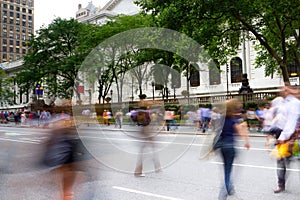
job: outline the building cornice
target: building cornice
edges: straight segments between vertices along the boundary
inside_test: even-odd
[[[103,10],[111,10],[122,0],[110,0],[103,8]]]

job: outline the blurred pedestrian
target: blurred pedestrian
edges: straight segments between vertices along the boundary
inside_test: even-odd
[[[265,130],[267,134],[266,141],[266,147],[269,148],[270,148],[270,142],[271,138],[273,138],[278,139],[281,132],[284,126],[286,120],[285,115],[285,110],[283,106],[284,100],[284,98],[280,96],[277,97],[271,101],[270,107],[266,113],[265,114]]]
[[[259,105],[255,112],[256,118],[258,120],[258,124],[257,131],[260,132],[261,132],[263,128],[264,118],[264,114],[266,110],[265,109],[263,105]]]
[[[221,116],[218,108],[217,107],[213,107],[211,111],[211,122],[210,120],[212,129],[214,131],[216,130],[217,122],[220,118]]]
[[[89,125],[90,117],[91,113],[90,109],[85,109],[82,111],[83,123],[87,124],[88,127]]]
[[[154,130],[152,126],[150,125],[151,121],[150,114],[150,110],[139,110],[138,113],[137,117],[138,121],[138,125],[141,127],[140,138],[141,142],[140,143],[138,157],[134,174],[137,177],[144,177],[145,175],[143,172],[143,162],[144,154],[146,154],[145,150],[146,150],[148,146],[151,151],[153,162],[154,162],[155,172],[159,172],[161,169],[159,159],[157,153],[155,149],[155,138],[156,134],[152,131]]]
[[[79,161],[83,161],[86,157],[86,151],[81,143],[76,131],[73,118],[66,114],[65,114],[63,118],[61,114],[53,117],[51,122],[55,128],[51,131],[51,135],[49,140],[46,146],[46,152],[43,161],[48,167],[51,167],[52,171],[56,177],[56,181],[57,185],[62,187],[62,193],[60,199],[65,200],[72,200],[74,196],[74,192],[73,189],[75,181],[76,175],[76,169],[77,171]]]
[[[121,109],[120,109],[115,113],[114,117],[115,121],[115,127],[122,128],[123,118],[123,113]]]
[[[201,117],[201,125],[202,133],[205,133],[208,128],[209,123],[211,119],[211,109],[207,106],[209,105],[204,105],[206,106],[202,106],[200,109]]]
[[[22,127],[24,125],[26,125],[27,118],[25,112],[23,111],[20,116],[21,118],[21,123]]]
[[[233,185],[231,181],[231,175],[234,159],[236,155],[235,144],[236,138],[237,134],[238,135],[244,138],[246,148],[249,149],[250,147],[247,128],[244,127],[244,125],[240,125],[238,115],[241,111],[242,105],[237,99],[232,99],[227,101],[226,102],[226,111],[224,123],[219,139],[219,147],[221,151],[221,155],[224,163],[224,177],[225,189],[220,191],[219,195],[219,199],[226,199],[228,195],[233,195],[235,191]]]
[[[108,119],[107,112],[106,108],[103,112],[102,116],[103,118],[104,125],[108,125]]]
[[[277,141],[277,149],[278,153],[277,160],[277,167],[278,187],[274,191],[274,193],[280,193],[285,191],[286,181],[286,173],[289,166],[290,160],[292,153],[289,149],[289,145],[293,143],[298,137],[297,128],[300,115],[300,101],[296,98],[297,94],[297,90],[293,90],[290,86],[284,86],[282,89],[282,94],[284,99],[283,108],[285,112],[284,118],[286,118],[285,123]]]

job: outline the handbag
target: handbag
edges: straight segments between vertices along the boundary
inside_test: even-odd
[[[46,152],[44,156],[43,163],[47,166],[51,167],[55,167],[72,162],[73,154],[73,146],[70,138],[64,136],[62,137],[54,138],[47,147]]]

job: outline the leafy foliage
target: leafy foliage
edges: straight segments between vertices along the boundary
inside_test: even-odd
[[[80,100],[80,96],[75,88],[78,86],[81,80],[75,80],[78,70],[80,67],[83,60],[94,46],[89,41],[93,38],[96,27],[92,25],[83,24],[76,21],[74,19],[68,20],[57,18],[47,27],[43,27],[38,31],[36,36],[32,37],[28,44],[30,50],[24,58],[23,70],[17,74],[17,81],[22,91],[26,91],[29,87],[33,90],[38,82],[42,82],[43,86],[49,96],[64,98],[71,98],[75,90]]]
[[[287,1],[289,0],[267,0],[263,1],[257,0],[242,0],[238,1],[224,0],[192,0],[188,1],[182,0],[168,0],[164,1],[158,0],[136,0],[136,3],[142,7],[144,13],[151,13],[158,26],[169,28],[179,31],[188,35],[205,47],[211,57],[221,65],[227,63],[228,58],[236,54],[243,39],[246,39],[258,41],[257,50],[258,50],[257,67],[266,66],[266,75],[272,75],[276,73],[282,74],[284,81],[289,82],[288,65],[292,60],[300,69],[299,58],[300,37],[299,33],[300,28],[300,17],[298,13],[300,8],[300,2],[295,0]]]
[[[0,69],[0,101],[2,104],[6,104],[11,105],[14,103],[13,100],[14,94],[12,90],[11,91],[12,83],[13,79],[9,77],[5,74],[4,70]]]

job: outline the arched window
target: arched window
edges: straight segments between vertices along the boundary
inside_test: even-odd
[[[235,83],[243,81],[242,80],[242,62],[241,58],[237,57],[235,57],[231,59],[230,63],[231,79],[231,83]]]
[[[214,64],[210,64],[209,67],[209,84],[212,85],[217,85],[221,83],[220,68],[220,66],[215,60]]]
[[[195,87],[200,86],[200,74],[198,68],[196,68],[196,67],[192,65],[190,68],[190,85],[191,87]]]

